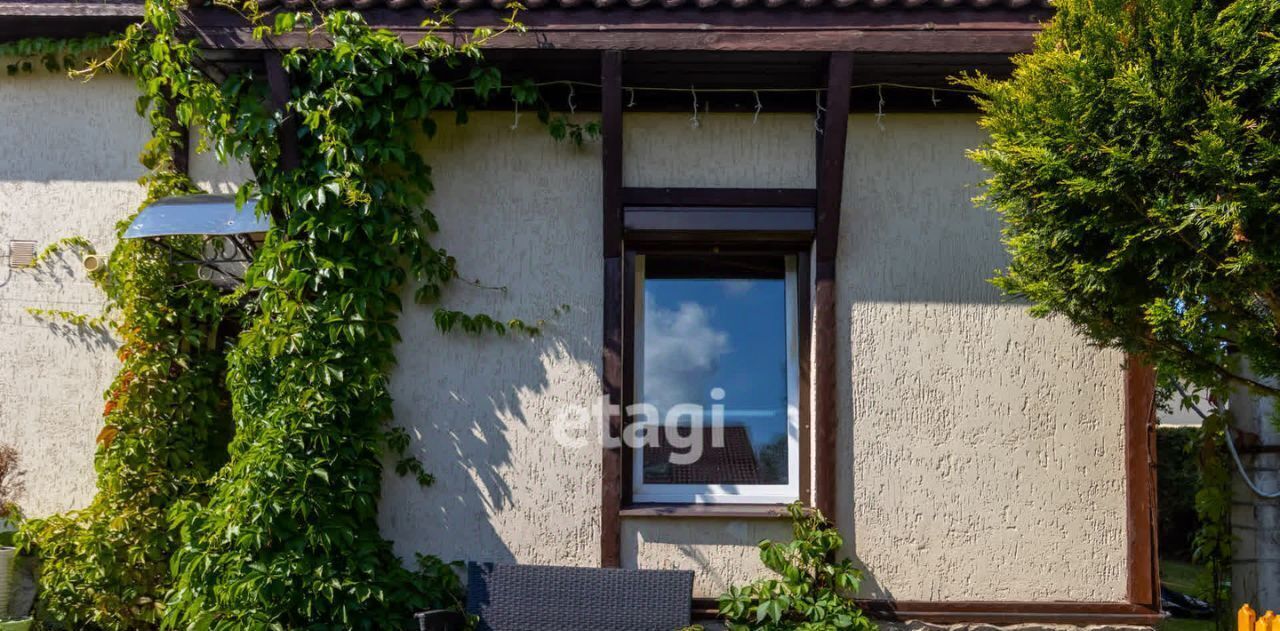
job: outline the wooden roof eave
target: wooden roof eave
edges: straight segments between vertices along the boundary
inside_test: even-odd
[[[70,38],[121,32],[131,24],[140,21],[143,15],[143,5],[139,3],[117,3],[109,2],[95,3],[73,2],[7,2],[0,2],[0,43],[35,37]]]
[[[561,10],[527,11],[518,17],[528,31],[497,36],[486,45],[489,50],[780,52],[837,52],[906,54],[973,54],[1005,57],[1029,51],[1047,10],[922,9],[907,11],[859,11],[783,7],[766,10]],[[324,47],[326,38],[296,32],[259,41],[252,36],[252,29],[240,16],[215,8],[195,8],[188,15],[192,34],[208,49],[260,50],[273,48]],[[362,11],[371,25],[397,32],[405,41],[417,41],[427,32],[420,23],[433,14],[418,8],[394,9],[379,8]],[[478,26],[498,26],[506,12],[478,8],[454,14],[454,30],[463,35]]]

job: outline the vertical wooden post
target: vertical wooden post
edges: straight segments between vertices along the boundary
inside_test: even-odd
[[[175,171],[183,175],[190,176],[190,156],[189,129],[178,120],[177,111],[177,101],[171,97],[165,104],[165,116],[173,123],[173,130],[178,136],[171,148],[171,158]]]
[[[1156,535],[1155,440],[1155,369],[1139,357],[1130,355],[1127,359],[1125,369],[1125,440],[1127,515],[1128,567],[1127,597],[1129,602],[1159,611],[1159,579]]]
[[[264,57],[271,103],[275,111],[283,113],[283,120],[278,131],[281,153],[281,167],[286,170],[293,170],[298,168],[300,164],[297,123],[293,116],[287,112],[286,108],[291,96],[291,89],[288,74],[283,65],[283,54],[275,50],[268,50]],[[282,228],[286,225],[283,209],[272,207],[271,212],[273,224]]]
[[[607,51],[601,55],[602,92],[602,178],[604,315],[603,320],[603,393],[609,406],[606,412],[605,429],[609,436],[621,437],[623,421],[621,413],[623,376],[623,307],[624,267],[622,257],[622,113],[621,52]],[[626,476],[624,446],[611,446],[607,444],[602,447],[601,560],[602,567],[620,567],[621,532],[620,514]]]
[[[813,484],[815,506],[831,519],[835,519],[835,505],[838,414],[837,394],[840,372],[837,360],[836,344],[841,337],[836,330],[836,253],[838,244],[853,61],[852,53],[836,52],[829,58],[825,120],[819,137],[817,176],[817,215],[815,244],[814,341],[813,384],[816,400],[813,412],[815,473]]]

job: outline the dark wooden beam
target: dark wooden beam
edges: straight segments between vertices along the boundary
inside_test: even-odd
[[[739,236],[745,240],[778,239],[793,241],[811,239],[814,229],[814,218],[811,208],[749,208],[717,207],[628,207],[625,213],[624,224],[626,237],[646,238],[645,234],[653,234],[658,240],[707,238],[711,235]]]
[[[180,174],[190,176],[190,130],[178,120],[176,101],[170,100],[165,103],[165,116],[172,122],[173,131],[178,135],[170,149],[170,157],[173,163],[175,171]]]
[[[614,30],[597,28],[588,30],[552,29],[531,29],[524,33],[507,33],[495,37],[485,45],[489,50],[525,50],[536,49],[655,51],[784,52],[798,51],[876,53],[981,53],[1012,55],[1031,51],[1035,31],[977,30],[862,30],[762,31],[717,31],[713,29],[657,32],[625,29]],[[260,49],[275,46],[283,48],[328,46],[324,37],[295,33],[273,37],[271,44],[253,38],[251,28],[218,28],[214,27],[191,32],[202,46],[212,48]],[[417,43],[426,32],[415,29],[395,30],[405,42]]]
[[[602,385],[608,408],[605,429],[610,436],[621,438],[623,421],[620,407],[623,403],[624,274],[629,272],[624,269],[622,257],[622,121],[621,52],[607,51],[601,55],[602,113],[602,240],[604,267],[603,288],[604,292]],[[600,562],[603,567],[621,567],[621,510],[627,477],[624,466],[625,446],[605,444],[602,449],[601,548]]]
[[[879,618],[904,621],[915,620],[936,623],[983,623],[1004,625],[1030,623],[1092,625],[1153,625],[1163,620],[1159,612],[1146,607],[1128,603],[1066,602],[1001,602],[964,601],[942,602],[920,601],[872,601],[859,601],[869,614]]]
[[[31,38],[43,37],[48,38],[67,39],[124,32],[131,24],[138,22],[141,18],[130,15],[14,15],[0,11],[0,44]],[[93,6],[105,6],[95,3],[75,3],[78,7]],[[3,9],[4,3],[0,2],[0,9]]]
[[[1156,377],[1154,368],[1136,356],[1129,356],[1125,368],[1125,417],[1124,421],[1126,476],[1128,563],[1127,597],[1130,603],[1159,611],[1160,603],[1159,567],[1157,543],[1156,468],[1155,432],[1156,418],[1155,395]]]
[[[858,604],[873,618],[895,621],[915,620],[936,624],[981,623],[1003,625],[1024,624],[1127,625],[1153,626],[1164,619],[1161,614],[1148,608],[1126,603],[1113,602],[977,601],[919,601],[857,600]],[[705,620],[718,617],[716,602],[711,599],[694,599],[693,611],[695,619]]]
[[[828,68],[828,81],[824,121],[818,138],[820,155],[817,170],[817,213],[819,230],[816,241],[816,254],[819,262],[834,261],[839,235],[848,121],[850,101],[850,87],[853,69],[853,56],[848,53],[836,53],[831,55]]]
[[[843,191],[844,165],[853,59],[852,53],[832,53],[828,66],[828,86],[825,117],[819,138],[817,176],[817,225],[815,242],[814,343],[813,385],[815,394],[815,406],[813,411],[815,472],[814,489],[814,505],[831,519],[835,520],[835,493],[838,479],[836,467],[837,456],[839,371],[837,345],[842,338],[837,329],[836,304],[836,250],[840,228],[840,214]]]
[[[627,206],[704,207],[710,206],[751,208],[756,207],[815,207],[817,202],[816,189],[742,189],[720,188],[622,188],[622,205]]]
[[[852,7],[781,5],[768,8],[745,9],[732,7],[725,3],[715,7],[698,7],[690,3],[682,7],[667,8],[654,5],[645,8],[607,9],[594,8],[527,10],[520,13],[518,21],[528,29],[576,28],[614,31],[627,29],[652,31],[709,29],[772,30],[784,32],[849,29],[929,30],[940,31],[1036,30],[1054,14],[1051,8],[1027,7],[1014,9],[958,7],[868,10]],[[376,7],[360,10],[361,15],[371,27],[428,32],[422,20],[438,17],[439,12],[412,4],[401,8]],[[510,14],[508,9],[497,10],[482,5],[451,13],[452,26],[465,31],[478,27],[499,27]],[[187,11],[188,24],[197,28],[237,26],[244,23],[243,15],[224,7],[209,5]]]
[[[279,130],[281,149],[281,167],[290,170],[298,168],[300,161],[297,144],[297,120],[286,110],[291,97],[291,86],[287,71],[283,65],[283,54],[277,50],[269,50],[263,55],[269,87],[271,104],[275,111],[284,114]]]
[[[300,158],[298,146],[298,132],[296,119],[286,110],[291,97],[291,87],[287,71],[283,65],[283,54],[277,50],[268,50],[264,55],[271,105],[276,112],[282,113],[283,118],[278,131],[280,146],[280,167],[286,170],[294,170],[300,166]],[[271,210],[273,224],[283,229],[286,225],[286,217],[283,209],[274,206]]]
[[[685,9],[571,10],[526,11],[519,17],[527,32],[501,34],[485,44],[488,50],[518,49],[565,50],[827,52],[894,53],[1009,54],[1029,51],[1033,35],[1052,13],[1045,9],[1000,10],[938,9],[869,11],[828,8],[775,7],[767,10],[701,9],[691,6]],[[328,45],[325,37],[300,32],[274,37],[269,43],[252,37],[252,27],[235,14],[220,8],[203,8],[189,11],[190,34],[208,48],[308,47]],[[416,43],[431,31],[422,22],[433,15],[420,9],[381,9],[361,11],[371,26],[390,29],[407,41]],[[476,8],[453,14],[453,27],[435,34],[466,36],[475,27],[500,25],[507,12]]]

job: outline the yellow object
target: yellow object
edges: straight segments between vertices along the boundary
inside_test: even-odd
[[[1237,620],[1238,624],[1237,631],[1254,631],[1255,623],[1257,619],[1257,615],[1247,602],[1238,610]]]
[[[1259,618],[1256,623],[1255,626],[1256,631],[1280,631],[1280,621],[1272,611],[1268,610],[1265,615]]]

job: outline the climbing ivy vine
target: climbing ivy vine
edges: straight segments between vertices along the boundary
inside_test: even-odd
[[[177,0],[148,0],[143,23],[130,27],[107,54],[84,72],[121,71],[135,76],[142,92],[137,109],[152,121],[153,137],[143,150],[151,198],[195,190],[165,159],[190,128],[202,130],[200,147],[252,165],[257,178],[240,188],[238,201],[258,197],[257,210],[277,218],[239,291],[220,300],[208,285],[186,282],[181,271],[144,244],[120,246],[112,257],[111,277],[122,284],[122,371],[111,391],[99,458],[100,490],[91,509],[32,524],[24,538],[55,569],[45,579],[47,619],[60,624],[124,629],[157,626],[203,629],[308,628],[401,628],[415,609],[457,606],[459,581],[453,567],[429,556],[407,570],[377,528],[383,459],[390,450],[398,473],[432,483],[425,465],[406,454],[410,437],[392,426],[387,374],[393,363],[402,296],[434,304],[457,274],[456,260],[431,242],[440,226],[425,204],[432,188],[430,169],[419,152],[443,116],[465,123],[467,108],[502,93],[537,114],[553,137],[581,144],[599,128],[552,116],[532,82],[504,86],[499,71],[484,64],[479,50],[491,36],[521,28],[515,19],[447,41],[432,29],[417,43],[368,27],[358,13],[346,11],[259,14],[255,2],[237,8],[256,23],[259,38],[299,29],[326,39],[327,47],[281,51],[292,89],[284,109],[272,110],[261,72],[243,71],[215,84],[198,69],[199,50],[180,34]],[[442,331],[537,334],[539,325],[436,307],[435,323]],[[160,470],[135,481],[164,488],[130,496],[137,488],[111,478],[126,455],[142,457]],[[186,458],[155,451],[179,438],[161,433],[196,419],[204,429],[185,436]],[[71,557],[107,548],[122,558],[98,575]],[[145,527],[118,529],[103,518],[113,510],[146,512]],[[217,324],[232,315],[245,326],[228,352],[221,346]],[[286,168],[279,135],[296,128],[297,168]],[[228,446],[215,435],[228,401],[235,433]],[[218,383],[225,358],[226,397]],[[135,429],[139,445],[124,448]],[[181,464],[184,477],[169,482]]]
[[[38,68],[51,72],[64,72],[82,68],[93,58],[111,49],[118,39],[116,35],[93,35],[79,38],[28,38],[0,44],[0,59],[6,60],[5,67],[7,75],[30,74]]]
[[[60,628],[145,629],[159,625],[170,586],[168,566],[172,552],[178,547],[177,533],[169,527],[168,508],[178,501],[206,497],[208,479],[225,460],[230,431],[230,407],[224,383],[225,361],[226,309],[215,287],[199,281],[193,267],[175,264],[168,251],[151,242],[120,240],[111,256],[108,268],[89,273],[108,298],[104,316],[94,317],[43,310],[32,311],[38,317],[55,318],[77,326],[109,330],[119,341],[117,354],[122,366],[105,394],[104,425],[97,437],[96,465],[98,491],[88,507],[66,514],[25,522],[18,536],[19,546],[42,560],[39,616],[46,623]],[[163,111],[140,101],[140,110],[152,124],[155,135],[142,154],[147,203],[163,197],[194,192],[194,185],[174,168],[172,153],[177,137]],[[94,250],[84,238],[70,237],[52,245],[37,256],[37,265],[61,252]],[[183,250],[198,247],[190,237],[171,244]],[[118,235],[128,226],[130,217],[119,223]],[[103,48],[96,39],[90,49]]]

